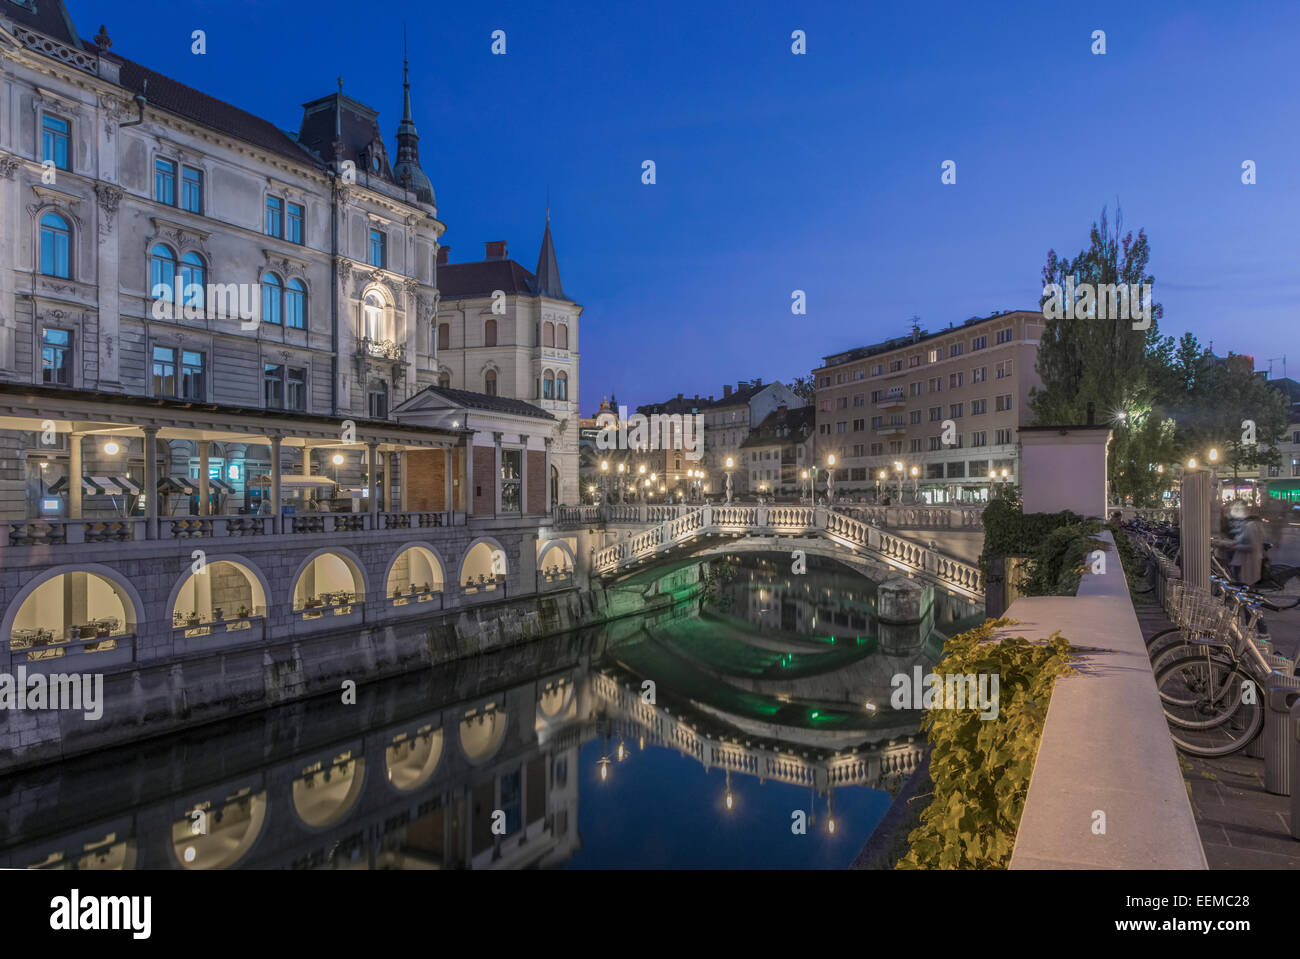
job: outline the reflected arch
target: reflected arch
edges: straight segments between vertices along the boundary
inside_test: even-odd
[[[469,710],[458,725],[458,738],[462,752],[472,766],[482,765],[492,759],[503,743],[508,724],[508,713],[494,702]]]
[[[246,856],[262,833],[268,810],[266,790],[253,794],[251,790],[227,798],[219,804],[209,804],[202,819],[195,816],[193,809],[172,824],[172,851],[181,868],[189,870],[218,870],[232,868]]]
[[[403,792],[414,790],[423,785],[432,777],[440,762],[444,746],[444,734],[441,728],[435,729],[425,725],[410,735],[404,733],[397,735],[386,749],[385,758],[388,782],[396,789]]]
[[[292,801],[295,812],[306,825],[321,828],[337,823],[350,813],[359,799],[365,780],[365,761],[363,757],[354,758],[348,751],[336,757],[328,763],[320,762],[306,768],[292,784]]]

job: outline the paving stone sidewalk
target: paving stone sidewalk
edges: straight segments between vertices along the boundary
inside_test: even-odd
[[[1290,799],[1265,792],[1263,760],[1246,757],[1244,752],[1211,760],[1179,754],[1208,864],[1211,869],[1300,869],[1300,841],[1290,837]],[[1294,660],[1300,650],[1300,608],[1279,612],[1265,611],[1270,637],[1276,651]],[[1143,633],[1148,638],[1171,624],[1150,593],[1134,596],[1134,603]]]

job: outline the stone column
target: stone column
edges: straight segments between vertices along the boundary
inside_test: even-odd
[[[1206,470],[1189,470],[1184,473],[1181,486],[1180,508],[1181,561],[1183,582],[1187,585],[1208,591],[1210,584],[1211,499],[1213,494],[1213,486],[1210,473]]]
[[[473,441],[473,433],[467,433],[464,442],[464,488],[465,510],[467,517],[473,514],[474,510]]]
[[[544,486],[544,510],[547,515],[551,513],[555,505],[551,500],[551,486],[552,468],[551,459],[552,437],[544,437],[545,451]],[[581,502],[581,496],[578,501]]]
[[[494,432],[494,474],[492,478],[493,502],[493,518],[497,517],[500,513],[501,503],[501,492],[502,444],[503,432]]]
[[[528,514],[529,474],[528,469],[528,435],[520,434],[520,441],[523,447],[521,454],[520,479],[520,513],[521,517]]]
[[[157,427],[144,427],[142,430],[144,447],[146,515],[146,526],[145,535],[147,539],[158,539],[158,480],[157,441],[158,431]]]
[[[95,186],[98,202],[98,216],[96,273],[97,277],[97,322],[99,347],[97,388],[117,392],[122,389],[119,373],[119,243],[112,226],[124,191],[111,183],[101,182]],[[115,156],[116,148],[110,142],[106,149],[101,135],[101,156]],[[109,170],[106,177],[115,177],[115,171]]]
[[[281,491],[281,452],[282,436],[276,435],[270,437],[271,483],[269,491],[272,507],[272,533],[282,533]]]
[[[68,519],[82,519],[82,477],[83,473],[82,454],[82,433],[73,432],[69,434],[69,477],[68,500]]]
[[[378,503],[378,473],[379,461],[378,444],[370,441],[367,445],[368,455],[368,487],[370,522],[370,529],[377,529]]]
[[[453,448],[449,446],[444,449],[445,461],[445,504],[449,513],[455,510],[454,495],[455,488],[453,472],[454,464]]]
[[[205,440],[198,441],[199,458],[200,462],[198,483],[199,495],[199,516],[205,516],[210,515],[210,498],[209,461],[211,441]]]
[[[402,511],[405,507],[405,489],[404,462],[405,458],[400,450],[390,451],[388,462],[389,466],[385,481],[386,495],[386,503],[390,511]]]

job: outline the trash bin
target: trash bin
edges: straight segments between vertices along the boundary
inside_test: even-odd
[[[1294,731],[1291,717],[1292,707],[1300,701],[1300,678],[1274,672],[1266,682],[1264,727],[1262,733],[1265,770],[1265,790],[1274,795],[1291,795],[1292,757],[1294,750]]]

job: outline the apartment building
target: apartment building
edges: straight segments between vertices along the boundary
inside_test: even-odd
[[[781,405],[757,426],[741,444],[741,463],[748,476],[748,488],[764,496],[791,497],[804,495],[809,484],[801,475],[813,462],[815,439],[815,410],[811,405],[792,409]]]
[[[1045,323],[1039,311],[1010,311],[929,333],[914,325],[910,335],[824,357],[823,365],[814,370],[816,419],[816,464],[823,473],[830,455],[835,455],[837,493],[850,496],[875,494],[878,485],[896,491],[901,466],[907,499],[912,497],[914,475],[918,498],[931,503],[986,498],[991,482],[1017,482],[1017,429],[1029,420],[1028,401],[1030,390],[1041,383],[1035,370],[1036,348]]]

